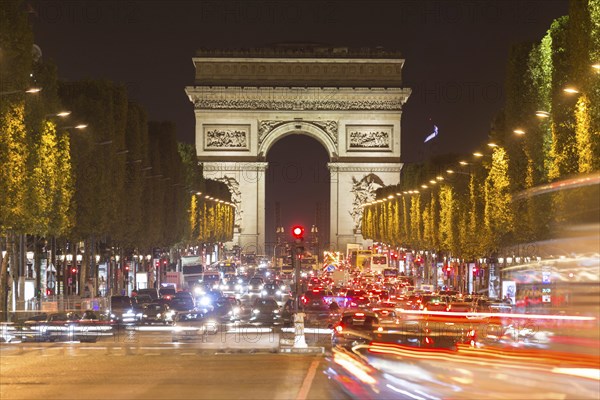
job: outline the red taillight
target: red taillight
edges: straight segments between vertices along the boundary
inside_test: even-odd
[[[313,289],[312,292],[315,293],[319,293],[319,289]]]
[[[428,337],[425,337],[425,340],[426,344],[433,344],[433,340]]]
[[[353,302],[351,302],[350,305],[353,306],[357,306],[357,303]]]
[[[366,315],[363,313],[355,313],[354,315],[357,317],[363,317]]]

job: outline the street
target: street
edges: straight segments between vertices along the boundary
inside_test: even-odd
[[[163,399],[186,398],[221,399],[241,398],[250,399],[320,399],[347,398],[327,378],[323,373],[326,363],[323,355],[291,355],[268,353],[229,353],[203,349],[199,344],[173,344],[166,341],[157,340],[161,334],[133,343],[110,341],[100,341],[94,344],[76,343],[39,344],[35,343],[3,344],[0,348],[0,399],[97,399],[102,398],[125,399]]]

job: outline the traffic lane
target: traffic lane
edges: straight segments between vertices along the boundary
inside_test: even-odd
[[[99,398],[148,399],[195,398],[218,399],[242,398],[255,399],[315,399],[344,398],[343,394],[327,380],[323,373],[325,366],[324,358],[320,356],[270,354],[230,354],[208,355],[195,352],[165,351],[150,348],[133,354],[124,352],[96,352],[93,345],[82,348],[72,345],[57,346],[40,346],[46,356],[40,356],[39,350],[12,355],[3,350],[0,362],[0,399],[29,399],[34,398],[57,399]]]

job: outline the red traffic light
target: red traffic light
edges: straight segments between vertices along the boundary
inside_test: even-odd
[[[72,273],[76,273],[77,271],[77,269],[76,268],[72,268],[71,271]]]
[[[296,239],[302,239],[304,235],[304,227],[302,226],[297,225],[292,228],[292,236]]]

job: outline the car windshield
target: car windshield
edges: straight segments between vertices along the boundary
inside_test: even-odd
[[[343,326],[349,327],[353,329],[364,330],[373,330],[376,325],[378,325],[378,320],[376,317],[363,314],[364,313],[358,313],[349,315],[343,317],[341,322]]]
[[[111,298],[111,303],[112,307],[131,307],[131,299],[127,296],[115,296]]]
[[[278,307],[276,301],[272,299],[257,299],[256,303],[255,304],[256,307]]]
[[[175,320],[176,322],[195,321],[200,320],[204,317],[202,313],[181,313],[176,315]]]

